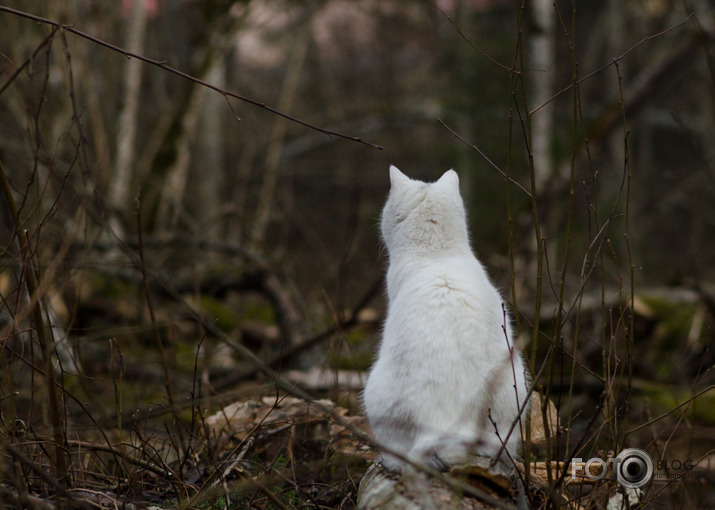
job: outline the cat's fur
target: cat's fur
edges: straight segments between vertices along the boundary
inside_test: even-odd
[[[527,396],[526,379],[522,357],[512,346],[511,326],[501,297],[470,248],[464,205],[459,190],[459,178],[452,169],[433,184],[411,180],[392,165],[390,169],[391,190],[382,214],[382,236],[389,254],[387,278],[388,310],[378,358],[371,370],[364,392],[364,403],[370,424],[378,441],[411,459],[441,468],[463,461],[469,454],[496,455]],[[509,455],[515,456],[520,436],[518,423],[505,445]],[[389,469],[400,470],[405,466],[397,457],[384,453],[382,463]]]

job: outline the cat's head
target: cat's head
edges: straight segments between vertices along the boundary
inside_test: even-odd
[[[464,206],[459,190],[459,179],[456,171],[448,170],[437,182],[429,183],[410,179],[394,166],[390,166],[390,193],[382,214],[382,236],[391,258],[401,254],[413,254],[417,255],[461,253],[465,250],[469,250],[469,244]]]

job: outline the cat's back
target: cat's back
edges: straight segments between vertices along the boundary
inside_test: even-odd
[[[502,332],[507,325],[500,295],[491,283],[483,267],[472,254],[441,258],[415,265],[404,273],[391,267],[388,276],[389,312],[385,323],[384,344],[394,343],[401,352],[409,344],[419,351],[429,345],[449,347],[454,354],[460,356],[466,353],[453,349],[460,343],[476,356],[491,343],[503,340]],[[502,347],[500,342],[494,348]]]
[[[502,300],[490,281],[485,269],[472,253],[469,252],[461,255],[435,258],[431,260],[404,260],[401,265],[391,264],[388,273],[388,296],[391,303],[413,302],[417,305],[422,304],[426,307],[434,307],[443,302],[451,306],[469,305],[482,307],[497,304]]]

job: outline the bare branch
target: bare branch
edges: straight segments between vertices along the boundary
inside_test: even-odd
[[[160,61],[132,52],[81,31],[69,25],[4,6],[0,6],[0,12],[5,12],[29,19],[39,23],[44,23],[68,32],[130,58],[134,58],[167,71],[185,79],[211,89],[221,94],[225,97],[231,97],[250,104],[303,126],[322,133],[330,137],[342,138],[363,144],[376,149],[383,150],[382,146],[368,142],[359,137],[351,136],[319,127],[295,117],[282,112],[262,102],[216,86],[167,65],[165,61]]]

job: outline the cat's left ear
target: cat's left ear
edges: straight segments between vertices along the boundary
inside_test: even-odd
[[[451,188],[459,193],[459,179],[458,175],[455,171],[450,169],[442,175],[436,184],[447,187]]]
[[[391,187],[391,191],[403,189],[409,185],[411,181],[408,177],[401,172],[395,165],[391,165],[389,171],[390,175]]]

